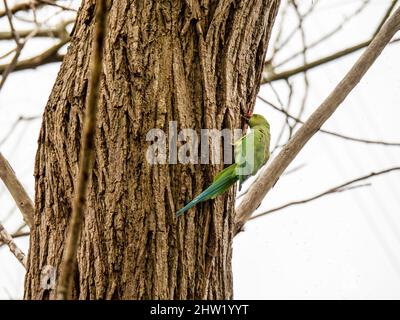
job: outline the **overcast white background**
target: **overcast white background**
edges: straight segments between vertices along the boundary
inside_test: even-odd
[[[400,299],[400,172],[395,172],[369,180],[371,186],[329,196],[307,204],[295,206],[252,221],[246,225],[245,230],[235,238],[233,255],[234,295],[236,299]],[[400,147],[389,147],[359,144],[318,133],[306,146],[292,164],[291,169],[304,164],[302,169],[281,178],[256,212],[260,212],[292,200],[300,200],[353,178],[394,166],[400,166]],[[400,143],[400,44],[393,44],[387,48],[362,81],[323,128],[356,137]],[[0,142],[20,115],[29,116],[42,114],[60,65],[52,64],[35,69],[11,74],[0,94]],[[30,195],[34,196],[33,166],[41,120],[20,123],[9,139],[0,148],[1,152],[7,157]],[[374,0],[363,13],[346,26],[341,34],[314,50],[308,60],[313,59],[368,39],[391,1],[385,0]],[[306,111],[307,116],[321,103],[359,56],[360,52],[309,72],[311,86]],[[307,41],[311,42],[339,23],[345,15],[354,10],[362,1],[322,0],[316,8],[317,12],[306,26]],[[4,245],[0,250],[0,299],[21,298],[23,294],[24,270]],[[23,223],[17,210],[7,219],[13,206],[10,196],[0,182],[0,219],[11,233]],[[258,101],[255,111],[263,114],[270,120],[273,142],[283,121],[282,115]],[[49,42],[35,41],[24,55],[43,50]],[[270,87],[264,86],[260,94],[270,100],[274,99]],[[295,41],[287,51],[288,55],[300,49],[300,43]],[[16,239],[17,243],[27,253],[28,239]],[[273,83],[276,89],[284,93],[285,87],[280,83]],[[296,25],[293,14],[286,24]],[[6,30],[7,24],[1,22],[1,31]]]

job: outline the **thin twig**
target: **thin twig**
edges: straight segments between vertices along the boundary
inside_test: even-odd
[[[59,62],[63,61],[63,56],[58,54],[58,52],[63,46],[69,42],[69,39],[65,39],[56,44],[45,51],[36,56],[17,62],[12,71],[17,71],[35,68],[48,63]],[[2,72],[8,67],[8,63],[7,65],[0,65],[0,72]]]
[[[274,54],[278,53],[281,50],[285,47],[296,34],[300,29],[301,25],[300,27],[301,22],[298,22],[297,26],[293,29],[283,41],[279,45],[277,44],[274,51]],[[299,16],[301,16],[301,20],[305,20],[314,10],[316,6],[317,2],[317,1],[314,2],[306,12],[302,15]],[[289,3],[294,3],[294,0],[291,0],[287,2]]]
[[[336,52],[335,53],[308,63],[308,64],[297,67],[289,70],[271,74],[264,78],[261,82],[262,85],[269,82],[287,79],[293,76],[320,66],[351,54],[370,45],[372,39],[369,40],[365,41],[353,46],[347,48],[343,50]],[[399,42],[400,38],[398,39],[394,39],[389,43],[392,44]]]
[[[58,7],[64,10],[65,11],[77,11],[73,8],[72,8],[58,4],[54,1],[48,0],[31,0],[33,1],[28,1],[15,4],[14,6],[10,8],[11,13],[14,14],[18,12],[32,10],[32,7],[36,9],[43,6],[53,6]],[[0,10],[0,18],[4,17],[7,14],[6,10],[2,10],[1,12]]]
[[[79,244],[82,225],[84,220],[84,212],[86,205],[89,182],[94,160],[94,149],[96,126],[96,117],[99,100],[100,85],[103,61],[102,62],[106,23],[106,0],[96,0],[96,13],[94,30],[93,49],[91,60],[91,77],[89,81],[89,89],[85,113],[83,135],[80,159],[79,174],[72,207],[72,214],[60,269],[60,276],[57,291],[57,299],[61,300],[70,299],[72,294],[72,287],[73,279],[77,257],[77,252]]]
[[[300,35],[302,44],[302,57],[303,65],[307,65],[307,57],[308,45],[307,47],[306,37],[303,24],[304,24],[304,19],[300,13],[298,6],[295,0],[291,0],[291,2],[293,6],[296,13],[297,19],[298,17]],[[297,115],[299,118],[303,115],[308,97],[309,83],[307,72],[307,70],[303,72],[304,92],[299,111]],[[293,126],[293,127],[289,126],[289,139],[291,138],[293,129],[295,128],[297,123]]]
[[[322,197],[336,193],[352,190],[362,187],[368,186],[371,184],[364,184],[362,185],[350,186],[361,181],[367,180],[371,178],[391,172],[400,170],[400,167],[394,167],[388,169],[377,172],[373,172],[367,175],[362,176],[348,181],[337,186],[328,189],[328,190],[319,193],[311,197],[305,199],[289,202],[285,204],[263,212],[251,217],[249,220],[252,220],[260,217],[295,205],[304,204],[318,199]]]
[[[19,37],[18,33],[17,33],[12,20],[13,20],[12,13],[8,6],[8,4],[7,0],[3,0],[4,5],[8,20],[11,31],[12,34],[15,41],[18,46],[19,44]]]
[[[31,230],[32,229],[33,223],[34,208],[33,203],[28,194],[22,185],[17,178],[13,170],[8,162],[0,151],[0,178],[4,183],[8,189],[19,209],[22,214],[24,220]]]
[[[19,34],[17,33],[13,23],[13,18],[12,13],[9,8],[7,0],[3,0],[4,5],[8,20],[12,36],[16,44],[15,53],[15,54],[11,62],[7,67],[2,73],[2,77],[0,83],[0,92],[9,74],[15,66],[17,62],[25,43],[26,42],[21,42],[20,39]]]
[[[5,53],[0,56],[0,60],[5,58],[12,54],[12,53],[16,51],[16,50],[15,46],[14,48]]]
[[[13,124],[10,129],[7,133],[0,141],[0,146],[2,146],[12,134],[17,127],[20,122],[25,121],[32,121],[40,118],[42,116],[19,116],[15,122]]]
[[[265,168],[261,172],[259,178],[250,188],[249,192],[244,196],[242,201],[236,209],[236,232],[238,232],[248,220],[269,191],[275,184],[284,171],[294,159],[304,146],[329,118],[359,82],[390,41],[395,34],[400,28],[400,9],[399,7],[387,21],[368,47],[351,69],[333,91],[326,99],[300,128],[272,162]]]
[[[293,93],[293,87],[289,79],[286,79],[285,81],[288,88],[288,94],[287,103],[283,104],[278,92],[274,89],[274,87],[272,83],[268,83],[278,102],[281,107],[281,109],[285,111],[284,115],[285,114],[289,115],[290,109],[291,109]],[[276,146],[280,145],[281,140],[283,137],[285,132],[286,126],[289,128],[289,136],[293,135],[292,134],[292,127],[290,123],[290,117],[286,116],[285,117],[285,121],[283,122],[276,139],[275,147]],[[275,151],[273,149],[272,153]]]
[[[318,131],[325,134],[337,137],[342,139],[360,143],[380,145],[385,146],[400,147],[400,143],[375,140],[365,139],[352,137],[341,134],[331,131],[330,131],[320,128]],[[285,117],[289,118],[297,122],[297,123],[304,124],[304,121],[301,120],[288,113],[285,109],[279,107],[259,95],[258,94],[257,98],[274,109],[275,110],[280,112],[285,115]]]
[[[307,50],[311,49],[321,44],[335,35],[341,30],[343,29],[345,25],[355,17],[361,13],[368,5],[370,1],[363,1],[359,8],[357,8],[354,12],[349,15],[344,17],[342,21],[335,27],[327,33],[322,36],[318,39],[311,43],[307,45]],[[275,70],[277,68],[278,68],[299,56],[302,55],[303,51],[298,51],[273,66]],[[386,19],[382,21],[384,22]]]
[[[41,27],[37,29],[25,30],[18,30],[17,32],[20,38],[24,38],[34,33],[34,38],[43,38],[41,37],[50,38],[57,38],[61,39],[68,38],[68,34],[66,28],[71,24],[75,22],[75,19],[69,19],[64,21],[56,26],[52,27],[45,28]],[[11,32],[0,32],[0,40],[10,40],[14,38]]]
[[[16,33],[12,25],[11,28],[12,32],[3,34],[6,38],[12,36],[17,43],[17,47],[13,51],[15,54],[10,64],[0,65],[0,72],[2,72],[2,78],[0,82],[0,91],[3,86],[9,74],[14,71],[30,68],[34,68],[36,66],[56,61],[59,57],[58,50],[64,46],[71,39],[66,29],[67,26],[75,20],[69,20],[61,22],[54,30],[48,29],[43,31],[42,27],[47,21],[59,13],[55,13],[40,23],[36,21],[36,28],[29,31],[24,31]],[[40,33],[46,32],[45,31],[49,32],[54,31],[56,36],[60,39],[60,42],[55,45],[44,52],[38,55],[23,61],[18,61],[21,52],[26,43],[33,37]],[[23,35],[23,40],[16,39],[15,36],[21,37],[19,36]],[[5,56],[10,55],[7,52]],[[10,18],[10,26],[12,22]]]
[[[41,27],[41,24],[44,24],[46,20],[41,23],[36,22],[37,27],[34,29],[21,41],[19,34],[15,29],[13,25],[11,13],[7,6],[7,1],[3,0],[8,14],[8,18],[11,30],[11,33],[16,43],[15,54],[12,60],[9,64],[4,66],[4,70],[2,72],[2,77],[0,83],[0,90],[2,89],[9,74],[15,69],[18,64],[18,60],[22,50],[28,41],[38,33]],[[65,41],[69,39],[69,35],[65,30],[66,25],[62,24],[58,28],[64,28],[64,31],[59,31],[58,36],[60,37],[61,41]],[[53,16],[51,16],[48,19],[49,19]],[[1,70],[1,65],[0,68]]]

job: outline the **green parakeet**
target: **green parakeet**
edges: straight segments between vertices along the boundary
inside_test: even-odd
[[[181,215],[185,212],[199,203],[214,198],[223,193],[239,180],[239,191],[243,182],[251,176],[255,175],[260,168],[268,161],[270,154],[269,148],[270,144],[270,127],[268,121],[262,116],[258,114],[253,114],[248,121],[250,132],[235,143],[235,162],[220,172],[216,175],[212,184],[185,206],[176,213],[177,217]]]

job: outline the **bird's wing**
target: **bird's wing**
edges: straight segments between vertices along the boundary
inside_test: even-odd
[[[239,177],[239,189],[241,189],[241,186],[245,180],[249,177],[257,173],[257,172],[267,161],[269,157],[269,150],[270,138],[268,129],[263,127],[259,127],[261,128],[256,128],[236,142],[235,151],[235,161],[238,167],[237,174]]]
[[[254,142],[254,132],[252,129],[249,133],[236,142],[235,147],[235,162],[237,165],[236,174],[239,180],[239,190],[241,190],[243,182],[251,176],[252,170],[249,169],[251,165],[248,160],[248,154],[251,153],[254,145],[253,140]]]
[[[254,131],[252,130],[237,141],[236,140],[235,147],[235,163],[240,166],[244,164],[246,160],[246,153],[248,145],[252,145],[248,143],[248,142],[253,140],[254,136]]]
[[[260,127],[254,130],[256,135],[254,149],[255,166],[255,170],[254,174],[268,161],[270,154],[269,148],[270,146],[270,136],[269,131],[267,127]]]

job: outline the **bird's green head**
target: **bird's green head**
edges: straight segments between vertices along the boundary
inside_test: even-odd
[[[253,114],[248,121],[250,128],[252,128],[256,126],[267,126],[269,129],[269,123],[262,115],[258,114]]]

